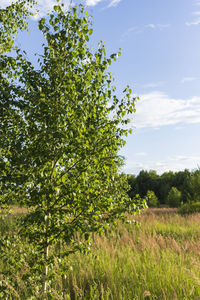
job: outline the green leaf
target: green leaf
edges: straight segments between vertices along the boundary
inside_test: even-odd
[[[48,274],[43,276],[43,267],[54,263],[55,259],[48,256],[49,248],[61,241],[67,245],[67,255],[78,250],[85,253],[89,251],[87,241],[93,232],[102,233],[119,219],[125,220],[125,213],[134,213],[145,207],[144,202],[138,198],[130,203],[128,192],[129,188],[126,176],[119,171],[122,164],[119,154],[120,149],[125,145],[125,138],[132,130],[124,129],[124,125],[128,123],[127,115],[134,113],[134,102],[136,98],[131,99],[131,90],[128,86],[124,91],[124,96],[120,101],[115,94],[115,87],[112,87],[112,75],[107,71],[112,61],[118,55],[112,54],[108,59],[102,40],[95,51],[88,48],[89,36],[93,33],[88,20],[89,14],[81,5],[79,10],[74,6],[66,13],[58,2],[49,15],[38,22],[38,26],[46,40],[43,46],[43,54],[36,69],[23,51],[15,46],[15,36],[19,29],[25,29],[26,11],[26,6],[17,9],[15,5],[10,7],[8,11],[13,13],[11,20],[7,14],[3,16],[3,29],[0,40],[3,47],[1,55],[1,105],[2,113],[0,117],[0,143],[1,163],[0,167],[1,207],[11,199],[26,206],[29,212],[21,218],[19,235],[29,241],[32,249],[37,249],[38,255],[36,262],[32,261],[33,268],[38,269],[39,277],[48,280]],[[78,231],[83,238],[82,245],[78,236]],[[12,50],[9,55],[4,55]]]

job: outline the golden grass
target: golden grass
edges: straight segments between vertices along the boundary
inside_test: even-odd
[[[139,228],[132,224],[125,224],[119,223],[117,227],[104,236],[93,235],[93,239],[92,254],[96,255],[96,260],[91,256],[86,256],[79,253],[72,255],[65,259],[62,264],[55,258],[55,268],[52,270],[53,274],[50,291],[51,295],[49,299],[111,299],[115,300],[152,299],[163,299],[172,300],[177,299],[200,300],[200,214],[184,216],[179,215],[176,209],[163,208],[161,209],[148,209],[138,216],[130,216],[130,219],[134,219],[141,223]],[[22,280],[23,274],[30,271],[28,266],[23,271],[13,272],[13,280],[9,282],[10,286],[9,289],[11,294],[12,288],[11,282],[15,283],[15,287],[12,296],[14,300],[18,293],[21,298],[25,297],[29,298],[31,291],[36,299],[40,299],[38,292],[34,291],[34,281],[30,280],[29,290],[24,291],[25,287]],[[17,207],[12,210],[14,215],[26,213],[26,210]]]

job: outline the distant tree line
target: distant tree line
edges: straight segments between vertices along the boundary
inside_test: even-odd
[[[161,205],[167,205],[171,207],[178,207],[182,204],[200,201],[200,169],[193,171],[189,171],[187,168],[183,171],[175,172],[171,171],[163,173],[162,175],[158,175],[156,171],[154,170],[147,171],[143,170],[136,176],[134,175],[128,175],[128,182],[130,186],[129,195],[132,199],[138,194],[142,197],[147,197],[148,206],[152,207],[156,207]]]

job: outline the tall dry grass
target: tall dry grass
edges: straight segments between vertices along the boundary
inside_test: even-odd
[[[52,271],[53,276],[51,281],[51,285],[49,299],[111,299],[116,300],[125,299],[173,299],[200,299],[200,214],[185,216],[180,216],[175,209],[166,209],[148,209],[139,216],[134,217],[140,223],[139,227],[129,224],[123,224],[119,223],[117,227],[101,237],[96,235],[93,236],[93,241],[92,252],[96,257],[82,255],[78,253],[67,258],[61,263],[55,259],[55,267]],[[27,284],[21,279],[27,277],[21,274],[29,271],[29,266],[27,265],[26,270],[13,271],[13,282],[18,283],[14,285],[10,282],[10,289],[14,289],[12,299],[41,299],[37,288],[29,278],[30,284],[26,291]]]

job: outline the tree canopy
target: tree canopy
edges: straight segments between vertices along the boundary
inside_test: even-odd
[[[130,115],[135,112],[135,99],[129,86],[124,89],[124,96],[120,101],[114,93],[115,89],[112,83],[112,76],[107,70],[113,60],[120,56],[120,52],[113,54],[107,58],[104,43],[100,42],[96,51],[92,53],[88,47],[88,42],[92,32],[90,18],[88,13],[83,6],[73,6],[68,12],[64,11],[63,6],[58,4],[48,16],[39,20],[38,26],[45,39],[43,46],[43,53],[38,60],[38,67],[34,66],[21,49],[14,47],[14,40],[12,36],[16,33],[16,29],[19,23],[21,29],[27,28],[25,21],[27,14],[26,8],[14,14],[13,21],[15,25],[12,31],[10,23],[5,26],[7,18],[2,19],[6,34],[11,37],[6,48],[2,47],[1,60],[1,104],[3,109],[1,116],[1,159],[4,169],[1,179],[5,190],[10,191],[7,195],[13,194],[19,202],[30,208],[30,212],[23,218],[20,233],[36,246],[40,254],[40,262],[44,267],[43,293],[47,293],[47,285],[48,265],[54,258],[49,256],[49,247],[62,239],[68,246],[68,250],[62,255],[68,255],[76,250],[87,251],[87,241],[91,232],[103,232],[118,219],[126,220],[126,213],[136,213],[145,207],[145,202],[138,197],[133,200],[129,198],[127,193],[128,187],[126,176],[119,172],[121,161],[118,152],[125,143],[125,138],[130,131],[127,127]],[[85,243],[79,239],[75,239],[76,231],[85,237]],[[12,49],[14,54],[5,54]],[[18,1],[17,5],[26,2]],[[13,11],[11,6],[7,11]]]

